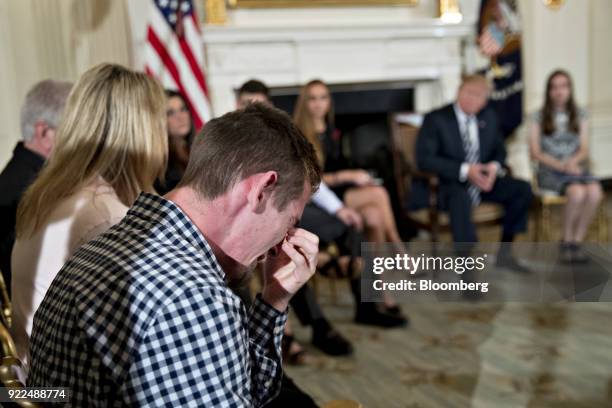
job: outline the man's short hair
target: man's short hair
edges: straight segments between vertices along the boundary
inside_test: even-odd
[[[309,184],[313,193],[320,183],[321,173],[313,146],[293,123],[288,115],[280,110],[260,103],[253,103],[242,109],[228,113],[207,123],[196,137],[192,147],[189,161],[180,186],[189,186],[195,189],[201,197],[211,200],[222,195],[228,191],[238,182],[255,174],[274,170],[278,176],[274,203],[277,209],[282,210],[291,201],[299,198],[303,194],[305,182]]]
[[[460,88],[467,84],[480,85],[487,88],[490,92],[492,85],[488,79],[484,76],[479,74],[470,74],[462,77],[462,80]]]
[[[27,142],[32,140],[36,122],[41,121],[46,122],[49,127],[57,129],[61,116],[73,83],[48,79],[37,83],[28,91],[21,109],[21,125],[22,139]]]
[[[251,79],[243,84],[238,90],[238,97],[244,93],[255,94],[262,94],[268,99],[270,99],[270,92],[268,87],[264,83],[260,81],[255,79]]]

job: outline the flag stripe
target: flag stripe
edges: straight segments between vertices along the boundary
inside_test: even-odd
[[[184,24],[185,30],[185,36],[190,43],[201,43],[201,32],[196,17],[192,15],[192,18],[186,19]],[[203,47],[201,46],[199,47],[192,47],[193,54],[195,55],[197,61],[204,61]]]
[[[193,48],[189,46],[189,42],[194,42],[191,38],[195,33],[195,38],[199,38],[198,31],[194,32],[193,19],[187,18],[184,23],[185,33],[185,37],[180,39],[180,45],[190,65],[192,70],[196,77],[206,96],[208,97],[209,95],[205,79],[202,71],[198,65],[198,60],[203,61],[201,52],[197,52],[201,48],[197,46]]]
[[[191,69],[191,72],[200,86],[203,91],[205,95],[207,95],[207,91],[204,79],[202,72],[198,69],[198,65],[193,55],[189,46],[184,39],[179,39],[179,44],[182,51]]]
[[[184,97],[192,113],[194,124],[197,130],[212,117],[208,96],[208,90],[203,69],[204,56],[197,18],[193,10],[193,4],[191,0],[183,0],[174,5],[170,2],[163,2],[159,0],[151,0],[149,23],[147,29],[147,42],[145,50],[145,72],[157,78],[165,87],[178,90]],[[174,30],[180,31],[181,36]],[[177,7],[182,8],[180,13]]]
[[[161,44],[174,64],[177,72],[173,76],[176,82],[182,85],[181,92],[189,96],[193,109],[198,115],[202,124],[211,118],[209,103],[203,87],[198,83],[195,73],[182,52],[178,37],[171,31],[162,14],[157,8],[152,15],[152,22],[154,27],[160,27],[159,33],[156,29],[155,32],[158,36],[158,39],[163,38],[166,40]],[[166,62],[166,60],[162,55],[162,61]],[[200,71],[196,66],[196,71]]]
[[[148,38],[149,42],[161,58],[161,60],[174,80],[177,85],[178,89],[184,96],[193,116],[195,126],[200,127],[203,123],[199,110],[197,110],[191,99],[191,93],[186,92],[180,77],[179,72],[173,60],[168,52],[159,39],[154,31],[151,28],[148,33]]]
[[[156,51],[152,46],[151,42],[147,42],[145,46],[145,54],[146,62],[145,69],[148,70],[148,74],[152,76],[157,78],[166,89],[178,89],[178,86],[176,82],[169,71],[164,65]]]

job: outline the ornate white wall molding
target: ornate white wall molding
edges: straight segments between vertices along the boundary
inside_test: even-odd
[[[212,102],[216,115],[234,108],[234,89],[247,79],[256,77],[273,86],[298,85],[316,77],[332,83],[354,83],[380,81],[423,81],[417,87],[417,108],[424,111],[439,103],[453,98],[462,68],[461,48],[463,39],[472,35],[472,26],[465,24],[452,25],[441,23],[437,18],[420,18],[401,23],[392,18],[388,21],[379,18],[368,21],[351,22],[347,21],[337,24],[315,22],[308,24],[303,22],[299,25],[242,25],[206,26],[203,33],[207,52],[207,76],[210,83]]]

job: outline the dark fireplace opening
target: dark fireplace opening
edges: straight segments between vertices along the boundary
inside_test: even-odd
[[[406,203],[398,195],[394,172],[393,157],[390,144],[389,114],[397,112],[414,112],[414,84],[407,82],[372,82],[356,84],[328,84],[334,104],[335,118],[335,126],[343,135],[343,148],[345,155],[349,157],[354,168],[362,168],[371,172],[381,179],[390,196],[402,238],[409,240],[415,232],[403,224],[403,217],[399,216]],[[300,87],[271,87],[271,98],[274,105],[292,115],[300,91]]]
[[[344,133],[351,132],[360,126],[381,121],[386,121],[389,113],[414,110],[414,84],[409,82],[370,82],[355,84],[328,84],[334,103],[336,127]],[[299,92],[300,87],[276,87],[271,89],[271,97],[274,105],[292,115]]]

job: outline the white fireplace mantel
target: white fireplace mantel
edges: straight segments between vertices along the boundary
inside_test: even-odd
[[[326,22],[305,24],[273,24],[259,25],[249,24],[241,25],[205,26],[205,35],[206,45],[250,41],[323,41],[377,39],[382,40],[399,37],[406,38],[455,38],[471,35],[473,31],[473,25],[443,23],[438,18],[432,19],[421,18],[408,21],[387,21],[379,19],[354,23],[348,21],[337,23]]]
[[[462,41],[473,36],[473,24],[446,24],[435,18],[422,18],[400,19],[395,17],[350,21],[310,21],[306,23],[297,21],[253,24],[244,21],[222,26],[204,26],[203,35],[207,58],[207,75],[211,91],[212,104],[217,115],[235,108],[234,90],[249,78],[257,78],[272,86],[296,86],[314,78],[320,78],[330,83],[353,83],[387,81],[405,81],[416,82],[416,106],[418,111],[424,111],[443,102],[451,100],[458,85],[462,68]]]

